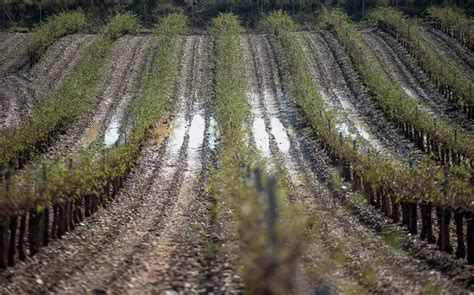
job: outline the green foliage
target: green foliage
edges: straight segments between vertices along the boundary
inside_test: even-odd
[[[397,83],[391,80],[390,76],[386,73],[378,61],[375,55],[365,43],[361,34],[355,27],[346,14],[338,10],[327,11],[321,15],[321,21],[327,25],[336,35],[350,55],[361,74],[364,82],[373,93],[376,102],[380,108],[384,110],[391,119],[401,124],[409,123],[414,129],[424,134],[434,140],[440,143],[444,148],[448,148],[454,152],[459,153],[470,159],[474,159],[474,139],[467,133],[461,130],[456,132],[456,128],[451,124],[437,115],[429,112],[423,109],[423,105],[418,102],[407,95],[403,88]]]
[[[436,45],[429,39],[416,22],[410,19],[400,11],[392,8],[380,8],[372,12],[372,18],[394,30],[400,35],[400,39],[404,40],[410,50],[425,71],[437,82],[444,86],[446,86],[454,92],[456,100],[466,104],[469,106],[474,106],[474,97],[472,96],[471,89],[474,78],[464,73],[460,66],[453,60],[441,54],[437,49]],[[469,27],[464,27],[464,30],[469,30]]]
[[[453,6],[446,6],[442,7],[431,7],[427,9],[427,11],[431,19],[435,21],[441,29],[450,34],[462,42],[469,46],[473,47],[474,33],[474,19],[470,16],[466,14],[463,10],[457,7]]]
[[[211,31],[215,41],[215,70],[216,76],[213,104],[221,138],[218,160],[219,170],[213,175],[211,190],[231,205],[235,213],[234,217],[236,222],[246,285],[249,293],[285,293],[291,290],[291,279],[293,275],[295,259],[300,248],[294,237],[298,236],[304,226],[305,218],[300,207],[289,204],[285,172],[280,167],[276,176],[275,198],[278,205],[278,219],[275,228],[277,240],[274,246],[269,237],[268,206],[270,175],[266,170],[266,164],[260,159],[256,150],[246,144],[244,124],[250,113],[250,109],[245,92],[246,85],[242,52],[240,45],[240,34],[244,32],[237,17],[232,14],[221,14],[211,22]],[[260,171],[262,187],[258,189],[254,179],[257,175],[256,170]]]
[[[127,34],[135,34],[139,31],[140,27],[139,20],[137,16],[129,13],[125,13],[123,14],[119,14],[115,16],[110,19],[108,24],[103,32],[102,30],[102,35],[106,40],[111,42],[118,39],[120,37]]]
[[[286,83],[295,100],[296,104],[302,109],[315,132],[338,162],[342,165],[350,165],[356,174],[364,181],[365,185],[396,195],[399,200],[422,200],[428,202],[447,204],[455,206],[468,206],[473,197],[473,188],[466,188],[469,183],[466,168],[458,170],[465,172],[464,176],[455,176],[458,181],[451,180],[449,185],[452,189],[448,199],[444,199],[439,179],[435,178],[436,173],[441,172],[444,178],[443,168],[438,166],[427,160],[412,169],[407,163],[398,162],[383,155],[363,152],[371,148],[359,149],[354,149],[352,138],[342,136],[330,123],[337,121],[337,115],[327,105],[320,95],[320,91],[314,83],[312,77],[308,53],[302,50],[295,32],[291,31],[283,32],[281,24],[285,24],[283,27],[294,28],[294,25],[285,25],[288,21],[287,16],[283,16],[283,21],[279,22],[274,19],[264,22],[270,25],[267,29],[272,32],[279,32],[276,36],[282,46],[284,66],[288,71]],[[344,32],[343,37],[356,42],[353,47],[363,43],[362,37],[349,20],[348,16],[336,10],[331,12],[326,11],[321,15],[320,20],[333,25],[337,35],[341,35],[340,31]],[[355,61],[356,65],[361,67],[362,75],[373,75],[370,79],[376,79],[385,74],[378,71],[379,66],[362,63],[366,55],[362,56],[357,55]],[[387,94],[381,91],[389,89],[390,85],[379,88],[370,88],[383,99]],[[381,84],[391,82],[382,80]],[[449,174],[454,177],[454,171]],[[469,193],[472,197],[466,197]],[[271,14],[271,18],[276,16]],[[380,92],[374,91],[380,89]]]
[[[171,96],[178,79],[179,74],[177,70],[178,64],[178,58],[180,51],[175,49],[182,47],[182,36],[186,34],[189,30],[187,25],[188,21],[186,17],[181,14],[172,14],[161,19],[156,30],[159,41],[158,49],[154,59],[152,67],[148,75],[146,84],[139,99],[132,100],[128,109],[128,115],[133,123],[133,142],[139,144],[143,139],[156,120],[174,107],[174,101]]]
[[[116,16],[114,20],[105,27],[103,31],[108,33],[103,33],[99,36],[95,40],[85,52],[67,79],[63,81],[55,91],[47,97],[42,99],[36,111],[19,126],[5,129],[0,136],[0,168],[4,168],[11,164],[15,166],[19,158],[30,158],[45,145],[52,140],[54,135],[63,130],[83,114],[91,109],[92,105],[97,101],[99,77],[102,73],[101,69],[111,48],[112,36],[116,38],[135,29],[135,22],[125,22],[121,20],[121,16]],[[127,15],[123,19],[130,19]],[[126,24],[131,24],[129,28]],[[110,31],[114,34],[109,35]]]
[[[25,33],[29,32],[29,29],[25,27],[14,26],[9,28],[8,27],[8,32],[13,33]]]
[[[46,22],[40,24],[36,30],[32,35],[28,43],[28,53],[32,62],[38,61],[42,55],[46,52],[47,48],[57,40],[62,37],[85,29],[87,25],[87,20],[85,15],[80,11],[75,11],[73,12],[65,12],[49,17]]]
[[[188,25],[189,21],[185,15],[181,13],[173,13],[165,17],[160,19],[159,23],[156,28],[156,33],[160,36],[165,37],[169,37],[173,38],[177,33],[183,34],[184,33],[188,33],[189,31]]]
[[[262,22],[263,27],[271,29],[276,36],[286,35],[290,32],[296,31],[296,24],[290,16],[285,12],[281,10],[276,11],[272,12],[265,16]]]

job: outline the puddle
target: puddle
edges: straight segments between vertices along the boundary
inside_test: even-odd
[[[193,116],[190,127],[189,134],[190,135],[189,142],[189,148],[193,150],[197,149],[203,144],[205,131],[205,120],[203,116],[199,114],[197,114]]]
[[[336,125],[336,128],[339,133],[342,133],[343,136],[349,136],[353,139],[354,139],[358,136],[357,135],[351,132],[349,127],[346,123],[342,122],[342,123]]]
[[[336,125],[336,129],[345,136],[350,136],[353,140],[360,136],[372,146],[375,150],[380,151],[384,149],[381,143],[369,133],[369,129],[367,125],[359,116],[356,111],[351,102],[346,99],[344,95],[340,94],[335,88],[334,92],[343,109],[343,115],[348,117],[344,118],[352,123],[353,127],[351,127],[345,122]],[[334,107],[334,104],[328,96],[323,92],[321,92],[322,99],[331,106]]]
[[[210,120],[208,133],[209,135],[209,147],[214,151],[217,144],[217,134],[218,136],[217,122],[214,117],[211,117]]]
[[[345,112],[351,119],[360,136],[368,142],[378,151],[383,150],[382,144],[370,134],[367,130],[369,129],[365,122],[361,120],[355,111],[353,105],[349,102],[342,96],[338,96],[341,104]]]
[[[189,168],[198,166],[200,162],[198,149],[203,145],[205,132],[205,120],[203,116],[199,114],[195,114],[192,119],[189,129],[188,161]]]
[[[171,134],[170,145],[169,145],[171,153],[179,153],[179,152],[184,141],[184,137],[185,137],[188,126],[189,126],[186,121],[184,117],[179,117],[172,123],[171,130]]]
[[[274,136],[277,143],[277,145],[279,149],[282,153],[288,153],[288,152],[290,148],[290,141],[288,136],[286,132],[286,130],[279,119],[275,117],[271,117],[271,128],[272,128],[271,132]]]
[[[257,147],[264,157],[270,157],[270,147],[269,136],[266,130],[264,119],[260,117],[256,117],[253,122],[252,131],[256,145]]]
[[[414,91],[413,91],[405,86],[401,85],[401,86],[407,95],[414,99],[417,99],[417,96]]]
[[[99,131],[102,125],[100,122],[95,122],[92,126],[87,132],[82,141],[82,143],[85,147],[89,146],[92,142],[94,142],[97,137]]]
[[[107,148],[115,144],[119,138],[119,128],[120,126],[119,121],[117,118],[113,118],[111,123],[109,127],[107,129],[105,133],[104,142]]]

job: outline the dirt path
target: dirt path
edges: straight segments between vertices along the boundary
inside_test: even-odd
[[[447,57],[453,59],[459,64],[466,74],[471,76],[474,75],[474,55],[468,48],[464,46],[455,39],[446,34],[441,31],[436,29],[431,26],[423,27],[427,37],[438,46],[440,52]]]
[[[52,45],[38,63],[34,65],[31,69],[21,60],[25,58],[21,52],[15,57],[11,57],[7,60],[9,65],[5,65],[5,75],[1,80],[0,93],[1,105],[0,129],[6,127],[19,125],[24,119],[27,116],[33,112],[39,101],[45,97],[54,90],[67,75],[78,61],[83,52],[93,40],[93,35],[76,34],[67,36],[62,38]]]
[[[301,116],[283,91],[281,78],[283,74],[278,65],[281,64],[276,43],[264,36],[250,36],[243,44],[247,63],[251,68],[253,63],[253,74],[249,71],[250,93],[259,87],[257,93],[249,96],[250,101],[258,97],[259,104],[251,103],[252,107],[259,106],[253,114],[261,112],[264,122],[271,122],[265,128],[269,137],[270,151],[281,159],[288,170],[293,188],[292,200],[304,204],[310,221],[305,242],[307,248],[301,259],[302,289],[313,288],[321,290],[327,288],[340,292],[351,290],[378,292],[421,292],[425,287],[424,282],[429,282],[443,288],[456,288],[451,286],[447,287],[447,280],[439,277],[437,272],[430,273],[429,267],[421,267],[406,253],[389,248],[380,238],[358,221],[352,213],[341,205],[337,195],[326,187],[326,181],[334,170],[323,152],[317,149],[320,145],[312,133],[306,133],[301,121]],[[343,194],[347,198],[352,196],[349,187],[344,187],[348,194]],[[289,143],[285,143],[284,137],[288,138]],[[281,124],[271,123],[279,120]]]
[[[449,121],[454,125],[464,129],[472,135],[474,134],[474,127],[472,123],[460,109],[452,105],[444,98],[439,93],[426,75],[419,67],[414,60],[402,45],[400,45],[397,41],[387,34],[378,30],[362,31],[366,42],[375,54],[382,66],[394,81],[400,84],[409,96],[421,102],[425,110],[429,112],[433,112]]]
[[[118,197],[118,201],[99,213],[62,240],[55,241],[27,263],[8,270],[0,280],[4,282],[0,290],[11,292],[18,291],[48,291],[73,294],[104,290],[116,293],[152,292],[160,293],[170,289],[185,292],[196,292],[211,288],[206,281],[208,264],[205,260],[206,242],[205,236],[209,234],[208,200],[203,192],[208,176],[208,170],[214,149],[215,135],[206,101],[210,92],[211,78],[209,70],[210,62],[209,56],[210,42],[209,37],[189,37],[186,41],[182,67],[180,87],[177,95],[178,105],[170,123],[162,121],[154,137],[149,139],[145,146],[140,164],[135,168]]]

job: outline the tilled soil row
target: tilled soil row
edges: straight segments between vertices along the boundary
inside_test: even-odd
[[[46,152],[42,154],[30,163],[31,168],[36,169],[40,168],[45,164],[61,160],[68,158],[74,160],[78,152],[86,148],[95,142],[100,142],[103,138],[104,134],[110,125],[113,117],[121,119],[116,123],[120,124],[124,115],[127,106],[130,101],[139,91],[139,83],[142,77],[141,74],[150,58],[151,54],[150,47],[152,47],[155,41],[153,37],[124,36],[114,43],[112,53],[104,67],[104,74],[102,78],[99,95],[98,102],[94,109],[86,114],[76,122],[63,134],[59,135],[57,140],[50,146]]]
[[[16,33],[0,33],[0,52],[2,52],[0,59],[0,76],[6,76],[11,70],[19,67],[23,64],[28,61],[27,53],[26,42],[31,35],[30,34]]]
[[[377,108],[373,97],[370,96],[360,77],[357,73],[349,57],[341,45],[337,40],[330,32],[325,31],[317,34],[310,34],[305,37],[314,58],[313,61],[317,63],[314,68],[320,68],[325,70],[319,75],[322,77],[332,77],[327,82],[334,83],[341,89],[339,90],[354,108],[352,111],[365,122],[369,128],[368,132],[380,143],[384,151],[396,157],[405,158],[418,159],[422,156],[422,152],[400,132],[396,125],[385,117],[384,112]],[[323,86],[330,92],[333,86],[322,83]]]
[[[51,93],[65,78],[76,64],[85,50],[91,43],[94,37],[91,35],[75,34],[64,37],[51,46],[41,60],[31,68],[22,66],[21,57],[23,54],[21,51],[17,52],[18,57],[13,57],[7,61],[11,61],[5,76],[1,80],[0,94],[2,111],[0,120],[0,129],[5,127],[18,125],[30,114],[34,111],[39,101]],[[13,68],[19,68],[14,71]]]
[[[156,218],[153,231],[143,237],[145,242],[136,245],[142,250],[133,252],[124,262],[122,271],[119,266],[110,280],[111,288],[119,292],[130,292],[135,288],[147,292],[160,293],[173,290],[179,292],[204,292],[203,282],[206,273],[202,271],[204,266],[204,254],[200,239],[190,240],[190,236],[196,236],[205,224],[195,223],[200,220],[206,220],[206,213],[201,206],[206,204],[206,200],[202,200],[205,182],[201,182],[203,174],[209,168],[207,163],[201,160],[209,158],[210,147],[203,145],[208,142],[208,129],[206,129],[205,119],[208,115],[204,107],[204,100],[208,96],[210,84],[208,66],[209,39],[205,37],[193,37],[195,44],[194,57],[191,66],[191,78],[188,83],[186,92],[182,97],[183,102],[175,119],[187,118],[184,134],[180,131],[171,134],[172,141],[168,149],[175,154],[178,150],[177,135],[184,137],[177,162],[172,173],[171,167],[166,166],[163,171],[164,177],[173,177],[162,185],[163,192],[156,195],[170,199],[163,211],[164,216]],[[176,130],[181,129],[181,124]]]
[[[161,212],[158,205],[166,203],[166,195],[157,196],[155,187],[161,183],[158,173],[163,167],[169,144],[169,138],[159,147],[154,146],[154,139],[150,139],[144,148],[140,165],[135,168],[126,182],[123,190],[119,193],[118,202],[110,204],[110,208],[101,211],[72,233],[66,235],[64,239],[55,241],[49,246],[33,257],[32,261],[8,270],[10,280],[5,279],[4,290],[26,292],[36,290],[57,290],[68,293],[74,293],[73,290],[90,291],[94,288],[101,288],[100,284],[107,282],[107,276],[113,272],[113,267],[107,272],[100,272],[105,267],[118,266],[120,259],[125,259],[132,247],[120,247],[140,240],[146,232],[141,226],[150,225],[150,221]],[[186,54],[192,53],[192,47],[187,46]],[[66,251],[69,247],[73,251]],[[51,266],[44,269],[44,265]],[[108,257],[113,255],[115,259]],[[174,161],[178,157],[173,157]],[[163,183],[172,183],[168,181]]]
[[[399,83],[404,89],[409,96],[421,102],[426,111],[435,113],[452,124],[467,131],[472,135],[474,131],[474,126],[464,113],[457,107],[448,102],[436,89],[436,88],[416,62],[402,45],[397,42],[393,37],[379,30],[373,30],[369,31],[364,31],[363,34],[367,43],[377,57],[381,65],[395,82]]]
[[[465,286],[465,275],[469,273],[469,267],[464,263],[459,263],[451,257],[446,257],[447,255],[438,251],[434,245],[429,245],[421,241],[417,238],[407,234],[407,232],[397,227],[393,228],[387,224],[391,222],[373,208],[350,202],[348,207],[350,211],[355,211],[357,217],[360,223],[364,225],[376,235],[384,234],[380,227],[389,228],[400,233],[400,237],[407,237],[406,243],[408,244],[407,248],[411,251],[417,251],[420,253],[424,253],[423,258],[425,262],[424,268],[429,270],[430,266],[439,271],[444,267],[449,267],[454,270],[445,276],[450,280],[454,277],[460,281],[452,285]],[[328,52],[329,48],[322,48],[319,46],[328,47],[321,35],[314,43],[313,53],[315,57],[314,61],[319,65],[312,66],[327,69],[318,75],[318,84],[322,85],[322,89],[336,89],[336,93],[344,93],[344,89],[347,82],[337,64],[336,57]],[[440,259],[440,267],[432,267],[433,257]],[[379,133],[382,142],[397,143],[390,140],[383,140],[385,133]],[[393,155],[395,159],[403,160],[401,155]],[[355,94],[346,94],[350,97],[355,98]],[[459,271],[453,271],[457,268]],[[386,150],[382,151],[387,154]]]
[[[351,199],[353,194],[346,183],[342,193],[336,193],[328,189],[325,183],[318,178],[314,171],[301,169],[305,182],[306,188],[296,188],[294,197],[296,201],[303,203],[307,210],[310,223],[307,239],[307,249],[302,258],[303,272],[306,276],[306,284],[319,290],[327,286],[335,290],[361,289],[376,292],[389,292],[402,293],[408,290],[415,292],[421,292],[425,287],[423,282],[429,282],[439,287],[454,290],[460,290],[458,286],[449,284],[447,279],[439,276],[438,272],[433,271],[426,265],[419,265],[408,253],[395,251],[384,243],[380,237],[363,223],[348,209],[344,205],[344,199]],[[273,41],[274,55],[269,54],[268,59],[277,61],[280,76],[284,76],[281,65],[282,61],[278,45]],[[317,167],[332,171],[331,167]],[[324,265],[320,268],[314,267],[314,265]],[[314,146],[319,146],[316,138]],[[328,157],[319,152],[320,157]]]
[[[363,148],[368,145],[374,151],[395,155],[391,151],[396,151],[395,146],[391,140],[389,146],[393,148],[389,150],[382,138],[384,134],[376,132],[369,127],[371,122],[362,114],[361,114],[350,99],[358,97],[350,89],[340,67],[337,62],[322,33],[315,34],[304,34],[304,40],[300,40],[303,51],[310,51],[312,56],[311,67],[315,81],[320,87],[322,91],[321,95],[325,98],[327,104],[339,111],[342,120],[340,128],[343,135],[361,136],[359,137],[367,143],[361,147]],[[396,134],[394,129],[390,132]],[[370,136],[374,134],[377,136]]]
[[[466,74],[470,75],[474,75],[474,54],[468,48],[464,46],[455,39],[441,31],[436,29],[432,26],[428,26],[424,28],[424,30],[429,38],[438,46],[440,50],[445,56],[454,60],[460,65]]]
[[[132,172],[114,203],[106,210],[101,211],[63,239],[55,241],[25,263],[21,263],[2,274],[0,291],[9,292],[48,291],[72,294],[104,290],[121,293],[146,292],[158,293],[167,291],[194,292],[209,290],[219,290],[223,292],[237,292],[241,289],[239,281],[231,270],[230,275],[236,283],[222,282],[213,286],[211,277],[229,277],[228,267],[219,267],[217,271],[224,269],[228,274],[217,275],[208,259],[215,259],[207,253],[208,242],[213,242],[209,226],[211,215],[209,206],[211,202],[204,193],[215,146],[215,135],[211,130],[211,121],[209,109],[206,105],[210,89],[210,39],[206,37],[189,37],[186,41],[182,64],[180,88],[177,95],[178,105],[176,112],[172,115],[169,133],[158,133],[147,140],[140,163]]]

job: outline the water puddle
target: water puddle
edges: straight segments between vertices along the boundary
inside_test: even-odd
[[[290,141],[285,129],[283,125],[279,119],[275,117],[271,117],[271,128],[272,128],[271,132],[274,136],[277,143],[277,145],[279,149],[282,153],[288,153],[288,152],[290,148]]]
[[[99,131],[102,125],[100,122],[95,122],[92,126],[87,132],[85,136],[84,136],[82,140],[82,144],[84,147],[88,147],[92,142],[94,142],[97,137]]]
[[[202,145],[204,141],[205,131],[205,120],[203,116],[199,114],[195,114],[192,119],[189,129],[189,134],[188,157],[188,167],[194,167],[198,165],[200,161],[199,154],[198,150]]]
[[[185,136],[188,128],[189,126],[186,121],[184,117],[179,117],[172,123],[171,130],[171,136],[169,148],[170,148],[171,153],[179,153],[179,152],[184,141]]]
[[[354,139],[358,136],[357,135],[351,132],[349,126],[345,123],[343,122],[336,125],[336,128],[339,133],[342,133],[343,136],[349,136],[353,139]]]
[[[208,132],[209,136],[209,147],[213,150],[215,150],[217,143],[218,131],[217,126],[217,122],[214,117],[211,117],[210,120]]]
[[[255,117],[252,128],[252,131],[256,145],[259,150],[262,154],[262,156],[270,158],[271,153],[270,152],[270,147],[269,136],[266,130],[264,119],[260,117]]]
[[[414,91],[410,89],[405,86],[402,85],[401,87],[402,87],[406,94],[410,97],[414,99],[417,99],[417,96]]]
[[[380,151],[383,149],[382,144],[367,131],[369,129],[365,122],[360,119],[355,110],[352,104],[342,96],[338,96],[341,104],[345,112],[350,118],[354,125],[359,135],[373,146],[376,150]]]
[[[118,118],[114,117],[110,125],[105,132],[104,141],[106,147],[110,147],[116,143],[118,141],[119,137],[119,128],[120,126]]]

